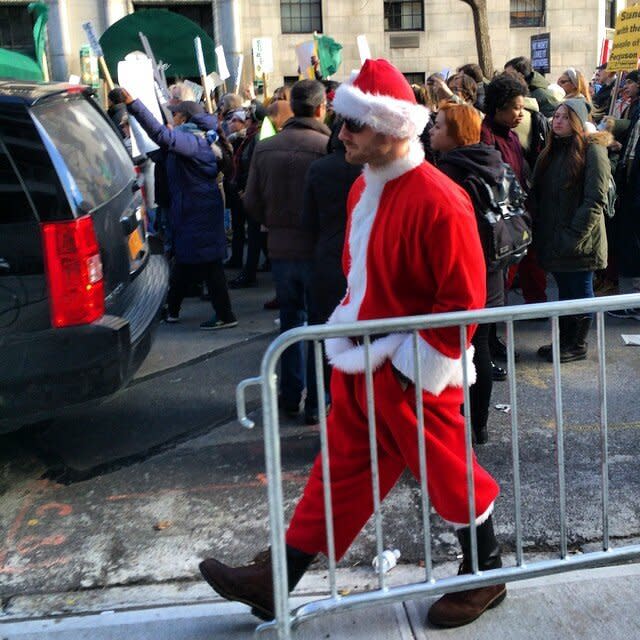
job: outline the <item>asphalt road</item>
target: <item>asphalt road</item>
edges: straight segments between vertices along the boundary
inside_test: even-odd
[[[262,434],[259,411],[254,412],[258,425],[249,432],[234,422],[234,387],[240,379],[257,374],[259,359],[273,331],[273,313],[260,320],[260,328],[246,325],[246,332],[221,336],[226,344],[165,365],[149,369],[124,392],[95,411],[56,422],[43,431],[0,437],[0,597],[7,612],[18,595],[68,593],[116,586],[189,585],[198,580],[197,561],[211,552],[233,563],[247,560],[268,544],[268,519]],[[558,550],[560,529],[557,454],[551,366],[536,359],[535,349],[549,339],[546,323],[524,322],[517,327],[516,344],[521,355],[517,367],[524,544],[528,554]],[[598,545],[602,532],[601,465],[596,362],[593,353],[587,361],[563,366],[568,536],[572,553]],[[639,484],[637,456],[640,433],[638,390],[638,349],[622,346],[620,332],[640,332],[640,325],[611,319],[607,332],[609,388],[610,530],[614,546],[640,535]],[[477,450],[481,462],[500,480],[503,494],[496,507],[497,530],[507,550],[514,545],[514,521],[510,415],[491,407],[490,442]],[[402,562],[418,564],[424,560],[418,490],[413,480],[405,476],[382,506],[386,546],[402,550]],[[282,425],[285,501],[289,513],[305,483],[306,473],[319,445],[316,429],[289,422]],[[368,564],[376,550],[370,523],[341,563],[342,568]],[[452,530],[432,517],[435,561],[453,560],[458,550]],[[200,307],[192,316],[186,313],[181,334],[163,327],[160,338],[164,354],[171,352],[171,342],[202,340],[201,335],[188,333],[201,314]],[[496,383],[492,404],[510,404],[506,383]],[[246,294],[252,308],[269,295],[267,286]],[[257,393],[250,400],[257,409]]]

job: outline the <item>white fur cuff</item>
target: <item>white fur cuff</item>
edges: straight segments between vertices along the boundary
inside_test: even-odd
[[[365,345],[356,345],[348,338],[340,338],[330,338],[325,341],[325,348],[330,364],[342,372],[350,374],[365,372]],[[387,359],[392,357],[394,353],[405,338],[405,334],[390,334],[382,338],[372,340],[370,348],[370,361],[373,372],[379,368]]]
[[[440,352],[419,336],[418,349],[422,375],[422,388],[437,396],[448,386],[463,387],[462,358],[453,359],[446,356]],[[393,365],[408,378],[415,382],[414,377],[415,372],[413,336],[407,334],[393,356],[392,361]],[[476,382],[476,371],[472,360],[475,348],[471,345],[467,351],[467,372],[469,386]]]
[[[482,524],[487,521],[492,514],[494,507],[495,502],[492,502],[486,510],[482,514],[477,515],[475,523],[477,527]],[[449,524],[453,525],[456,530],[469,527],[470,525],[461,523],[449,522]]]

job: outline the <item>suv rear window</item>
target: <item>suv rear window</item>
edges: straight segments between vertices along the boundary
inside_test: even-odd
[[[45,102],[32,108],[32,115],[62,183],[71,202],[85,214],[111,199],[130,183],[134,176],[131,160],[121,140],[98,110],[84,98],[67,98]]]

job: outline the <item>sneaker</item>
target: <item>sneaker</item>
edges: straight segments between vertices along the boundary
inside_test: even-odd
[[[200,323],[200,329],[205,330],[215,330],[234,327],[238,325],[238,321],[235,318],[225,321],[217,318],[215,315],[211,320]]]
[[[640,320],[640,308],[629,308],[631,309],[614,310],[606,312],[612,317],[623,319],[631,319]]]
[[[180,321],[179,317],[178,316],[174,316],[168,315],[165,318],[165,322],[168,323],[179,323]]]

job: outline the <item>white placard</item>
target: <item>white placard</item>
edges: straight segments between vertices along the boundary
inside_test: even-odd
[[[200,36],[194,38],[194,45],[197,63],[199,70],[199,74],[202,76],[206,76],[206,67],[203,54],[202,46]]]
[[[621,334],[622,339],[625,345],[630,346],[628,345],[635,346],[640,346],[640,334]]]
[[[239,53],[237,66],[236,71],[236,78],[235,93],[238,94],[240,90],[240,87],[242,75],[244,60],[244,55]]]
[[[296,53],[300,74],[305,77],[309,77],[308,70],[312,66],[311,59],[315,52],[315,41],[310,41],[301,43],[296,46]]]
[[[370,48],[365,34],[361,34],[357,36],[357,45],[361,62],[363,65],[366,59],[372,59]]]
[[[216,87],[221,86],[223,82],[220,77],[216,72],[212,72],[206,76],[205,81],[207,89],[211,94],[215,89]]]
[[[159,122],[164,122],[156,96],[152,64],[147,57],[135,56],[118,63],[118,84],[129,92],[132,97],[140,99]],[[129,118],[132,135],[132,156],[138,155],[138,148],[143,154],[158,149],[157,145],[153,142],[135,119],[130,116]]]
[[[217,57],[218,69],[218,73],[222,81],[223,81],[230,77],[230,74],[227,65],[224,52],[223,46],[220,45],[215,48],[215,52]]]
[[[252,47],[255,75],[257,78],[261,78],[263,74],[272,73],[274,69],[273,57],[272,38],[254,38],[252,41]]]

